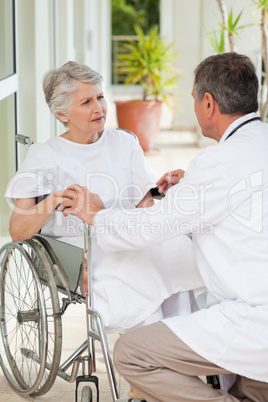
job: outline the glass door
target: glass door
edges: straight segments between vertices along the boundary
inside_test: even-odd
[[[0,119],[1,123],[0,140],[0,238],[2,243],[2,239],[8,236],[8,224],[11,211],[4,198],[5,189],[9,181],[14,174],[16,169],[16,145],[15,141],[16,125],[16,94],[18,87],[18,78],[16,72],[16,51],[15,28],[15,0],[1,0],[0,3]]]
[[[6,0],[1,0],[0,5],[0,52],[1,56],[0,59],[0,78],[1,80],[15,73],[15,53],[14,28],[14,1]]]

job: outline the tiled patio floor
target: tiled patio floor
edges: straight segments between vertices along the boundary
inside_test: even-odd
[[[194,133],[170,131],[164,131],[159,134],[156,146],[158,150],[150,152],[146,157],[150,166],[155,173],[159,177],[166,172],[178,168],[187,169],[190,160],[202,150],[196,146],[196,136]],[[32,397],[19,395],[11,389],[0,368],[0,398],[1,402],[45,401],[58,402],[74,402],[74,397],[75,383],[70,384],[59,378],[58,378],[50,391],[45,396],[33,398]],[[67,357],[86,339],[86,334],[85,305],[76,305],[69,308],[63,318],[63,337],[64,341],[63,350],[63,355]],[[102,356],[99,347],[97,349],[97,373],[100,383],[100,402],[111,402],[112,398],[110,392]],[[128,384],[118,375],[118,386],[121,398],[127,397],[128,391]],[[118,335],[108,336],[111,352]],[[0,246],[8,240],[2,238],[0,241]]]

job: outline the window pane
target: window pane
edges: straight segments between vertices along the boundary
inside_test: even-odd
[[[1,53],[0,62],[0,79],[1,79],[14,73],[13,53],[14,45],[13,40],[14,42],[13,33],[13,1],[9,0],[1,0],[0,3],[0,55]]]
[[[155,25],[159,26],[160,20],[160,0],[111,0],[112,10],[112,85],[124,84],[125,78],[127,77],[118,71],[118,66],[119,62],[118,57],[121,53],[125,53],[126,51],[123,44],[130,41],[137,40],[136,33],[133,25],[139,25],[145,33],[149,32],[150,28]]]
[[[10,96],[1,101],[0,102],[1,137],[0,156],[0,195],[1,193],[0,202],[0,236],[7,236],[8,232],[9,216],[10,218],[11,211],[6,202],[4,198],[4,195],[8,181],[12,178],[15,173],[15,129],[14,118],[15,114],[14,101],[14,95],[10,95]]]

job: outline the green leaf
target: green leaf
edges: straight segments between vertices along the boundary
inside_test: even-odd
[[[268,10],[268,0],[254,0],[253,2],[252,0],[252,5],[256,5],[257,7],[257,11],[260,10]]]
[[[173,64],[178,54],[172,51],[172,43],[167,43],[164,39],[160,37],[158,30],[158,26],[153,26],[146,35],[140,26],[135,25],[134,29],[138,39],[137,41],[131,41],[122,45],[120,48],[123,52],[118,57],[118,64],[117,62],[118,71],[126,76],[124,84],[129,85],[140,84],[144,89],[147,94],[147,97],[165,101],[167,88],[170,90],[170,87],[175,86],[179,78],[179,71],[175,68]]]
[[[219,54],[224,53],[225,49],[225,43],[224,30],[223,28],[220,32],[220,37],[218,40],[217,32],[214,31],[210,33],[207,33],[207,35],[211,45],[212,45],[214,51]]]
[[[225,24],[219,23],[219,24],[223,29],[228,31],[228,33],[236,36],[239,37],[238,29],[239,30],[241,30],[245,28],[254,25],[252,24],[247,24],[239,26],[237,26],[239,22],[243,12],[243,10],[239,13],[236,19],[234,21],[233,18],[234,18],[232,8],[228,14],[228,26],[224,25]],[[266,1],[268,0],[264,0]]]

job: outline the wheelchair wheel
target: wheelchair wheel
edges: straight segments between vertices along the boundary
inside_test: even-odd
[[[90,386],[84,386],[82,390],[81,402],[92,402],[92,390]]]
[[[53,384],[57,375],[60,362],[62,341],[61,317],[57,291],[49,260],[45,256],[33,239],[18,243],[9,243],[0,250],[1,273],[0,277],[1,334],[3,351],[0,356],[0,362],[4,373],[11,386],[18,392],[33,395],[41,395],[47,392]]]

